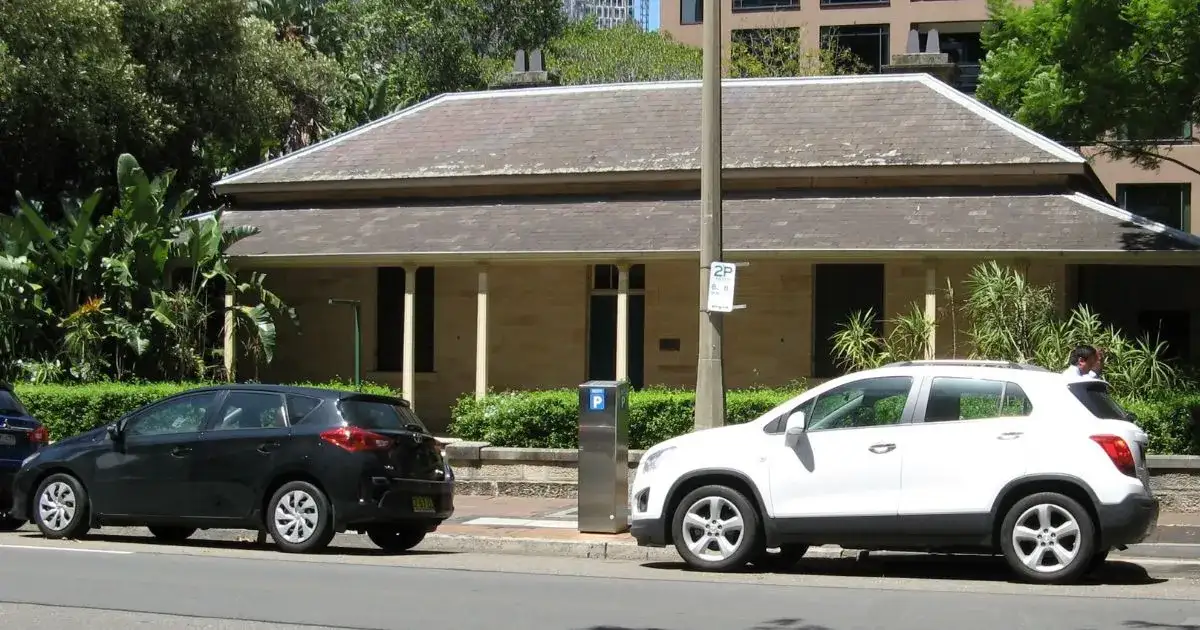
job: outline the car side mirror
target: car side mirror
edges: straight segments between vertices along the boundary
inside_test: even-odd
[[[806,419],[803,411],[795,411],[788,416],[786,423],[786,429],[785,433],[790,436],[795,436],[802,435],[806,430]]]
[[[123,436],[124,423],[120,421],[107,425],[106,432],[112,441],[117,442],[122,440]]]

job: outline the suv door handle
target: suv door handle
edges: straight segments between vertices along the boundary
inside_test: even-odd
[[[1022,436],[1024,432],[1006,432],[998,435],[996,439],[1003,440],[1011,440],[1016,439]]]
[[[192,448],[183,446],[177,446],[170,451],[170,454],[175,457],[184,457],[192,452]]]
[[[876,454],[885,454],[894,450],[897,446],[893,443],[879,443],[881,444],[876,444],[869,447],[870,451]]]
[[[258,445],[257,451],[266,455],[280,446],[280,442],[266,442]]]

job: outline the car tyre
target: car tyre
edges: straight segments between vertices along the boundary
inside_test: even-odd
[[[0,532],[12,532],[17,530],[27,522],[23,520],[4,517],[0,519]]]
[[[86,535],[90,528],[89,500],[87,492],[81,482],[71,474],[63,473],[56,473],[43,480],[35,493],[31,511],[34,523],[45,537],[51,539],[77,539]]]
[[[1025,497],[1015,503],[1007,512],[1000,530],[1000,545],[1003,556],[1013,571],[1025,581],[1044,584],[1061,584],[1074,582],[1091,569],[1095,554],[1096,537],[1094,525],[1088,512],[1075,500],[1059,493],[1043,492]]]
[[[408,551],[422,542],[426,535],[428,529],[423,525],[409,525],[377,525],[368,527],[366,531],[368,538],[385,552],[396,553]]]
[[[266,525],[277,547],[286,553],[309,553],[321,550],[328,546],[335,534],[331,506],[325,494],[313,484],[303,481],[293,481],[284,484],[274,493],[267,506]]]
[[[152,535],[160,541],[168,543],[180,543],[186,540],[198,530],[195,528],[176,526],[150,526],[148,528]]]
[[[759,516],[752,502],[739,491],[723,485],[712,485],[699,488],[687,494],[678,505],[672,519],[673,538],[677,551],[690,568],[706,571],[721,572],[740,569],[765,551],[759,529]]]
[[[782,544],[778,550],[773,552],[765,549],[752,563],[756,567],[767,572],[785,571],[794,567],[805,555],[810,546],[803,544]]]

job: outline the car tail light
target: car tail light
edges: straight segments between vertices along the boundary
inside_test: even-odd
[[[1118,470],[1127,476],[1136,477],[1136,466],[1132,452],[1128,444],[1123,438],[1113,435],[1092,435],[1091,439],[1101,446]]]
[[[358,452],[386,450],[392,446],[392,440],[384,436],[355,427],[342,427],[328,430],[320,434],[321,439],[351,452]]]
[[[49,441],[49,435],[47,429],[43,426],[37,426],[29,435],[29,441],[34,444],[47,444]]]

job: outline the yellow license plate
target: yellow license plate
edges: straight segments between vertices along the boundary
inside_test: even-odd
[[[413,511],[416,512],[434,512],[435,510],[434,503],[431,497],[419,496],[417,497],[413,497],[412,501]]]

